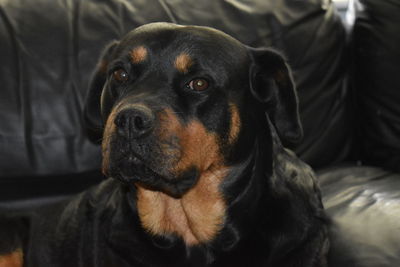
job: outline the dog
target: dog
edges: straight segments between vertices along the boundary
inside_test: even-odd
[[[0,266],[102,266],[107,267],[228,266],[318,267],[327,266],[326,256],[330,244],[327,235],[328,220],[324,212],[317,181],[310,167],[300,160],[286,147],[296,144],[303,137],[299,118],[297,97],[290,69],[282,55],[274,50],[267,48],[256,49],[247,46],[223,32],[207,27],[178,25],[167,23],[152,23],[134,29],[119,41],[114,41],[104,49],[91,83],[84,112],[87,126],[102,134],[103,173],[110,178],[79,195],[30,212],[19,222],[3,218]]]

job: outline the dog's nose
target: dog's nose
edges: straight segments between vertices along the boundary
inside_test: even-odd
[[[148,108],[142,105],[138,105],[132,107],[126,108],[120,111],[116,117],[114,121],[115,125],[117,126],[117,130],[119,134],[125,137],[130,138],[139,138],[144,136],[152,130],[154,123],[154,115],[152,111]]]

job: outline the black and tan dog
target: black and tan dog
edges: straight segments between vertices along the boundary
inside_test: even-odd
[[[172,266],[219,266],[236,267],[264,266],[285,267],[326,266],[325,255],[328,247],[326,221],[316,181],[311,169],[281,145],[297,142],[302,134],[298,113],[296,94],[289,69],[281,55],[269,49],[251,49],[228,35],[210,28],[157,23],[141,26],[107,47],[95,73],[87,101],[86,119],[92,128],[104,128],[102,143],[103,159],[103,171],[110,179],[76,197],[31,213],[28,234],[21,238],[22,247],[17,250],[18,240],[8,232],[9,252],[17,248],[16,253],[1,256],[0,261],[18,262],[22,254],[26,266],[52,267],[57,266],[75,267]]]

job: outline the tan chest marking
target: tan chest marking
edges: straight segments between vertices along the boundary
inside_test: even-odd
[[[226,204],[219,190],[219,185],[226,174],[226,170],[212,171],[205,173],[200,177],[198,184],[187,193],[180,199],[175,199],[163,193],[148,190],[138,186],[137,197],[137,203],[141,222],[144,228],[152,234],[158,235],[175,234],[183,238],[187,245],[194,245],[212,240],[216,236],[223,226],[225,217]]]

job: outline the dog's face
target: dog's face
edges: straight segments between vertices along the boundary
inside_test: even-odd
[[[282,58],[277,53],[270,50],[255,50],[244,46],[240,42],[221,32],[210,28],[178,25],[162,23],[156,23],[140,27],[131,32],[120,41],[112,43],[106,50],[100,62],[92,83],[86,108],[86,118],[90,125],[104,128],[102,145],[103,157],[103,170],[105,174],[125,181],[137,183],[149,189],[160,191],[175,197],[180,197],[195,185],[202,173],[217,171],[240,159],[241,153],[255,135],[254,131],[257,127],[256,116],[265,116],[264,112],[268,113],[281,136],[289,141],[297,139],[301,134],[297,111],[296,99],[290,74]]]

